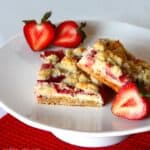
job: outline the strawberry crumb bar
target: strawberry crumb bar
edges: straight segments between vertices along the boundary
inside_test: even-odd
[[[137,82],[137,81],[141,84],[143,84],[145,88],[149,90],[150,88],[150,64],[142,60],[140,60],[134,57],[134,56],[127,52],[123,45],[118,41],[111,40],[107,39],[101,39],[96,42],[92,48],[87,48],[89,49],[85,52],[84,52],[83,56],[78,63],[78,67],[84,71],[88,74],[110,87],[116,91],[117,91],[124,85],[128,82],[131,81]]]
[[[35,88],[35,92],[37,99],[38,103],[43,104],[52,104],[63,105],[84,106],[91,106],[98,107],[104,104],[103,99],[101,93],[101,88],[100,86],[93,83],[90,77],[89,77],[82,71],[77,67],[77,63],[85,49],[83,48],[77,48],[73,50],[68,50],[62,51],[64,50],[52,51],[46,51],[41,53],[41,56],[43,63],[41,66],[39,73],[38,71],[38,76],[37,83]]]

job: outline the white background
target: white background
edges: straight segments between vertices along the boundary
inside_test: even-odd
[[[114,20],[126,22],[140,26],[147,27],[145,28],[150,28],[150,1],[148,0],[0,0],[0,44],[1,44],[9,38],[15,34],[19,32],[22,32],[22,29],[23,25],[22,20],[27,19],[34,19],[32,18],[38,19],[47,11],[51,10],[53,13],[51,18],[52,22],[57,22],[67,19],[78,19],[83,20],[90,19],[94,20],[98,19],[107,20]],[[0,116],[2,116],[5,112],[0,108]]]

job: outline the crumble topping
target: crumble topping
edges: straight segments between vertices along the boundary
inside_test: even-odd
[[[58,67],[63,70],[73,73],[77,71],[77,65],[76,67],[77,60],[75,58],[71,57],[69,57],[65,56],[61,61],[59,64],[57,64]]]
[[[91,83],[83,82],[80,82],[76,83],[76,88],[81,89],[87,91],[88,91],[91,92],[89,91],[98,92],[99,90],[99,88],[95,85]]]
[[[84,54],[83,53],[86,49],[82,47],[78,47],[80,48],[76,48],[73,50],[73,54],[76,56],[80,57]]]
[[[55,55],[54,54],[47,56],[46,58],[45,56],[44,62],[47,63],[56,64],[59,60],[59,58]]]
[[[45,80],[49,79],[50,75],[51,77],[52,70],[50,69],[43,69],[39,71],[38,74],[38,80]]]
[[[85,74],[80,72],[75,72],[77,73],[69,74],[68,74],[62,82],[67,84],[71,86],[76,86],[77,83],[84,82],[88,83],[90,80]]]
[[[135,81],[139,81],[150,87],[150,64],[147,62],[140,60],[136,58],[126,50],[122,44],[117,40],[118,41],[107,39],[99,39],[93,46],[86,51],[81,59],[80,58],[79,64],[83,64],[86,67],[91,67],[94,73],[99,73],[99,72],[105,76],[106,76],[113,82],[121,86],[122,85],[129,80]],[[122,80],[122,79],[126,77],[126,79]]]
[[[150,64],[147,63],[147,62],[139,60],[133,56],[128,52],[126,50],[119,41],[114,41],[106,39],[102,40],[100,40],[96,42],[93,47],[98,51],[98,52],[95,59],[98,59],[100,62],[97,64],[97,67],[98,67],[98,64],[103,66],[99,68],[104,69],[104,65],[108,64],[107,63],[111,64],[111,71],[117,78],[123,74],[127,74],[132,77],[135,79],[133,80],[138,80],[145,83],[143,84],[145,84],[150,86]],[[95,62],[97,63],[97,61]]]
[[[69,49],[65,50],[65,56],[72,57],[73,56],[74,57],[75,56],[80,57],[84,54],[82,53],[87,49],[83,47],[79,47],[74,49],[72,50],[73,49]]]

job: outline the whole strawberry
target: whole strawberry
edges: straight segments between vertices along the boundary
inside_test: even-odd
[[[49,46],[52,42],[54,38],[55,32],[55,26],[47,19],[51,16],[51,12],[47,12],[47,14],[46,12],[42,18],[40,23],[37,23],[36,20],[25,20],[23,21],[25,24],[23,28],[24,35],[27,42],[33,51],[40,51],[48,47],[49,47]]]
[[[56,30],[55,39],[53,43],[55,46],[59,46],[67,48],[74,48],[80,45],[84,40],[86,36],[85,31],[84,33],[83,29],[86,25],[85,21],[84,23],[83,21],[79,26],[76,21],[70,20],[68,20],[63,22],[58,25]]]

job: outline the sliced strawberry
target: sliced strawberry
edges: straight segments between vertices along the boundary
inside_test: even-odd
[[[54,38],[55,32],[55,28],[53,24],[49,21],[48,20],[49,16],[50,18],[51,13],[49,12],[45,14],[41,20],[41,23],[38,24],[35,20],[23,21],[25,24],[23,30],[25,38],[27,42],[33,51],[40,51],[48,47],[52,42]]]
[[[133,119],[133,120],[137,119],[141,119],[147,116],[149,112],[149,103],[147,98],[141,96],[141,95],[135,83],[128,82],[130,83],[125,84],[120,90],[116,96],[113,102],[112,107],[112,112],[114,115],[128,119]]]
[[[76,47],[81,43],[84,41],[85,37],[86,36],[84,31],[81,29],[86,26],[86,23],[81,23],[80,27],[75,21],[69,20],[70,21],[65,21],[59,24],[56,30],[56,32],[55,39],[53,43],[55,46],[59,46],[68,48],[72,48]]]

